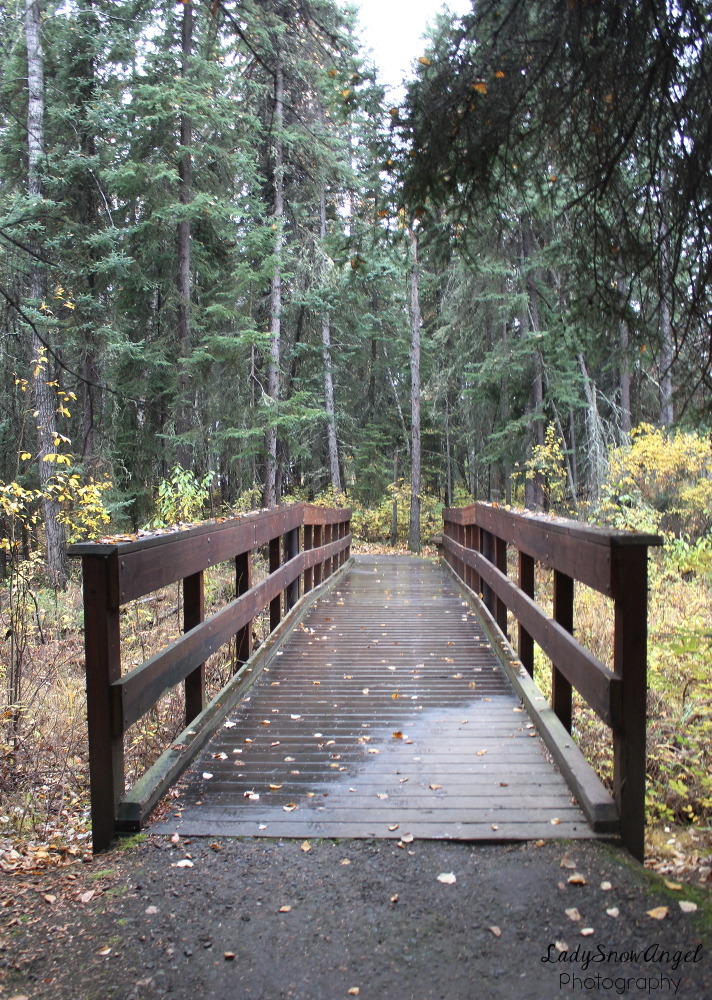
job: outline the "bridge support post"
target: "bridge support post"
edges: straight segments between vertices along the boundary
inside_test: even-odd
[[[305,524],[303,530],[303,548],[305,552],[309,550],[313,547],[313,533],[314,529],[312,525]],[[313,580],[314,574],[313,567],[307,567],[304,572],[304,579],[303,586],[305,594],[313,588]]]
[[[123,733],[113,718],[111,684],[121,677],[118,560],[116,554],[108,556],[86,556],[82,558],[85,640],[87,702],[93,850],[96,854],[108,847],[114,836],[115,819],[118,803],[124,792],[124,762]]]
[[[533,599],[535,592],[535,561],[531,556],[519,551],[518,556],[518,585],[525,594]],[[518,654],[520,660],[530,676],[534,676],[534,639],[519,622],[518,627]]]
[[[313,544],[314,548],[320,548],[323,543],[323,525],[314,525],[313,530]],[[323,575],[323,562],[317,562],[313,568],[313,583],[314,587],[318,586],[322,581]]]
[[[615,624],[614,647],[614,672],[621,677],[620,724],[613,728],[614,758],[613,793],[619,808],[622,840],[630,852],[642,862],[644,856],[645,820],[647,659],[647,547],[627,547],[613,548],[612,582]]]
[[[270,574],[278,570],[281,564],[281,535],[271,539],[269,543],[269,572]],[[270,603],[270,631],[273,631],[279,624],[281,620],[281,594],[278,594]]]
[[[286,561],[293,559],[299,554],[299,533],[300,529],[298,527],[289,531],[285,536],[285,551]],[[298,575],[288,586],[285,593],[285,609],[289,610],[296,604],[299,599],[300,593],[300,579]]]
[[[554,570],[553,583],[553,619],[571,634],[573,634],[574,600],[574,579],[560,571]],[[558,669],[556,664],[552,662],[552,686],[551,703],[557,717],[570,734],[572,729],[572,686]]]
[[[235,569],[236,599],[248,592],[252,586],[252,553],[248,551],[242,553],[235,557]],[[241,665],[249,659],[252,653],[252,621],[248,621],[236,634],[236,665]]]
[[[186,633],[204,620],[204,580],[203,571],[187,576],[183,581],[183,629]],[[186,727],[202,712],[205,706],[205,664],[202,663],[184,679],[185,707],[185,723]]]

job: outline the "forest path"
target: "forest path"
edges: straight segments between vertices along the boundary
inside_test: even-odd
[[[590,837],[594,836],[564,779],[551,762],[540,739],[507,678],[478,619],[441,566],[427,560],[408,556],[359,556],[346,576],[316,603],[244,699],[230,715],[178,786],[179,795],[170,812],[151,832],[198,836],[227,836],[428,839],[479,841]]]

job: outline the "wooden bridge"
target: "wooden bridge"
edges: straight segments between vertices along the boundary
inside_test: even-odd
[[[140,830],[167,789],[174,785],[171,814],[154,831],[214,836],[421,838],[508,840],[605,836],[619,837],[633,854],[642,859],[644,833],[647,549],[658,537],[600,530],[548,517],[515,513],[487,503],[445,511],[442,563],[406,556],[350,557],[350,511],[299,504],[193,528],[114,543],[76,545],[70,552],[83,560],[93,841],[95,852],[106,848],[117,832]],[[184,635],[136,668],[121,670],[120,607],[182,579]],[[185,684],[186,729],[130,791],[124,788],[124,734],[171,686]],[[572,637],[575,580],[612,597],[615,621],[612,670]],[[612,796],[603,786],[571,737],[573,687],[612,730],[615,765]],[[227,560],[235,565],[236,598],[204,620],[203,572]],[[205,660],[233,638],[241,668],[215,699],[205,706]],[[547,702],[532,680],[535,642],[552,660],[552,705]],[[537,606],[534,591],[536,562],[553,571],[553,616]],[[268,607],[271,632],[255,652],[252,648],[253,620]],[[253,586],[253,555],[265,554],[268,574]],[[508,547],[517,550],[517,580],[508,578]],[[517,629],[517,654],[505,637],[510,623]]]

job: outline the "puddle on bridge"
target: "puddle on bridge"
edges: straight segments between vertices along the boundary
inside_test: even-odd
[[[564,780],[547,757],[542,744],[507,679],[475,615],[440,565],[408,556],[359,557],[346,576],[317,602],[254,686],[249,697],[236,707],[180,784],[172,815],[153,827],[151,832],[199,836],[226,836],[399,838],[403,836],[465,840],[505,840],[594,836]]]

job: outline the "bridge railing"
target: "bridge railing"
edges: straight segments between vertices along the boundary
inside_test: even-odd
[[[345,562],[350,553],[350,511],[301,503],[183,529],[148,535],[133,539],[71,545],[70,555],[82,559],[92,828],[94,852],[104,849],[114,837],[122,798],[125,794],[124,735],[130,726],[149,712],[164,693],[182,682],[185,689],[186,728],[205,708],[205,660],[223,645],[235,637],[238,662],[245,663],[252,655],[252,621],[269,606],[270,632],[276,628],[285,612],[305,593],[321,584]],[[141,664],[122,673],[120,619],[120,607],[178,581],[183,581],[183,635]],[[206,620],[204,613],[204,572],[208,567],[234,560],[236,598]],[[267,548],[269,575],[253,586],[252,555],[256,549]]]
[[[470,507],[445,509],[443,542],[445,558],[454,572],[483,602],[500,631],[506,635],[508,609],[517,621],[517,654],[524,668],[533,677],[535,642],[552,661],[551,706],[568,733],[572,726],[572,687],[612,730],[614,758],[613,793],[618,812],[621,839],[634,856],[642,859],[644,851],[647,658],[647,547],[661,543],[659,536],[608,530],[549,516],[514,512],[494,504],[476,503]],[[613,599],[614,611],[613,667],[612,671],[574,638],[574,585],[575,580]],[[535,567],[537,563],[553,571],[553,617],[549,617],[535,601]],[[508,545],[517,550],[517,582],[507,577]]]

